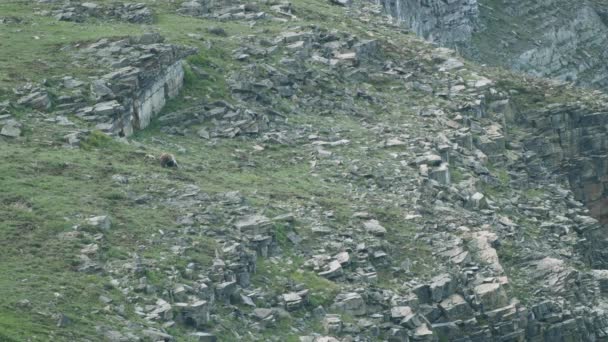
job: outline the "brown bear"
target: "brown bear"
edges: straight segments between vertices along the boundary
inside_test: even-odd
[[[171,154],[167,153],[163,153],[159,158],[161,166],[164,167],[173,167],[177,168],[178,166],[177,161],[176,163],[175,157]]]

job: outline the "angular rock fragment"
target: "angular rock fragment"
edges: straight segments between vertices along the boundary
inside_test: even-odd
[[[452,295],[440,302],[439,306],[443,311],[447,318],[451,321],[455,321],[461,319],[465,320],[473,316],[473,311],[468,303],[464,299],[461,295],[457,294],[452,294]]]
[[[5,123],[0,131],[0,135],[7,137],[14,138],[21,136],[21,124],[13,120],[9,120],[9,122]]]
[[[282,295],[282,299],[285,305],[285,309],[289,311],[294,311],[300,309],[303,304],[303,299],[299,294],[294,292],[290,292]]]
[[[208,302],[203,300],[199,300],[191,303],[177,303],[173,306],[178,312],[178,320],[184,323],[183,324],[197,328],[201,327],[205,325],[209,322],[209,315],[210,307]]]
[[[366,305],[363,299],[360,294],[356,293],[342,293],[337,296],[336,297],[333,305],[331,306],[335,309],[344,313],[356,316],[364,315],[366,312]]]
[[[429,178],[434,180],[438,182],[439,184],[444,185],[448,185],[452,182],[451,181],[449,166],[447,163],[442,163],[440,166],[433,168],[429,172]]]
[[[50,109],[52,104],[51,99],[49,95],[46,91],[35,91],[21,98],[17,102],[18,104],[34,108],[40,110],[45,111]]]
[[[340,262],[336,260],[333,260],[326,266],[324,271],[318,273],[320,277],[321,276],[330,279],[334,279],[340,277],[343,273],[342,267]]]
[[[499,283],[487,283],[478,285],[473,289],[477,298],[483,306],[484,310],[491,310],[499,308],[508,305],[508,298],[504,290]]]
[[[387,230],[376,220],[372,219],[363,223],[365,230],[371,234],[381,236],[386,234]]]
[[[323,320],[323,327],[326,334],[339,335],[341,332],[343,327],[343,323],[339,315],[333,315],[329,314],[331,315],[326,315]]]
[[[108,215],[103,215],[101,216],[97,216],[87,219],[87,224],[93,227],[100,228],[98,229],[105,230],[109,230],[111,227],[111,221]]]
[[[456,283],[449,274],[442,274],[433,278],[431,284],[429,285],[430,299],[434,302],[439,302],[453,294],[456,288]]]
[[[217,336],[211,333],[205,332],[195,332],[189,335],[190,336],[197,342],[216,342],[218,341]]]

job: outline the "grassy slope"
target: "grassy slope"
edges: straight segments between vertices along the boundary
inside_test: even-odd
[[[93,232],[71,239],[61,239],[59,234],[69,232],[85,218],[93,215],[108,214],[113,218],[113,227],[100,243],[102,260],[128,260],[134,246],[145,241],[159,229],[167,229],[174,221],[176,215],[164,206],[142,206],[134,203],[133,196],[155,189],[157,194],[178,184],[196,184],[209,193],[237,190],[251,198],[252,203],[263,206],[286,202],[296,206],[318,196],[320,204],[336,211],[342,217],[350,217],[352,211],[339,186],[323,184],[322,177],[310,174],[307,163],[298,162],[310,152],[278,147],[253,155],[251,141],[226,140],[210,147],[190,138],[164,137],[172,143],[189,149],[186,167],[200,172],[167,172],[152,165],[133,147],[103,141],[87,150],[68,150],[61,148],[53,128],[42,125],[28,132],[23,141],[0,143],[0,182],[3,190],[0,194],[0,275],[0,340],[46,340],[51,336],[58,340],[75,340],[98,335],[93,328],[97,324],[113,325],[98,299],[99,295],[118,299],[119,295],[109,283],[107,275],[75,273],[78,251],[85,245],[93,242]],[[154,5],[158,17],[152,28],[116,22],[111,24],[90,20],[84,24],[57,22],[54,18],[33,14],[38,9],[45,9],[43,5],[23,3],[0,3],[0,14],[22,18],[25,24],[0,26],[0,98],[11,96],[9,89],[22,83],[67,75],[84,76],[95,72],[73,63],[62,47],[68,44],[108,37],[136,34],[152,29],[158,31],[172,42],[203,47],[204,53],[192,58],[192,62],[202,67],[212,75],[211,80],[199,80],[188,74],[186,91],[167,107],[167,111],[179,109],[203,94],[209,98],[226,98],[226,88],[222,75],[233,66],[230,52],[239,45],[231,38],[213,38],[206,35],[206,27],[221,26],[232,36],[246,34],[251,28],[241,23],[204,21],[175,15],[168,4]],[[329,18],[334,10],[327,4],[309,0],[298,3],[301,16]],[[333,286],[312,274],[305,276],[293,273],[294,279],[303,281],[319,294],[318,304],[334,297],[323,292]],[[153,126],[134,139],[154,145],[152,138],[159,133]],[[265,22],[265,33],[272,37],[286,25]],[[128,186],[117,185],[111,178],[115,173],[133,177]],[[165,255],[161,247],[150,246],[142,254],[153,258]],[[256,281],[273,275],[273,268],[262,263]],[[67,328],[57,328],[57,313],[64,313],[71,321]],[[211,44],[211,50],[203,42],[188,37],[186,33],[202,33]],[[128,306],[124,317],[137,323],[138,318]],[[158,269],[168,268],[178,260],[165,259]],[[17,303],[25,298],[31,302],[31,307],[20,307]],[[210,260],[203,254],[192,257],[205,264]],[[243,158],[255,164],[255,168],[242,167]],[[314,120],[303,119],[302,124],[323,125]],[[341,125],[355,128],[357,123],[346,120]],[[148,274],[150,279],[163,278]]]

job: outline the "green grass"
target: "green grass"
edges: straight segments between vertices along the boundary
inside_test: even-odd
[[[298,152],[287,146],[273,146],[261,153],[245,152],[252,145],[245,139],[223,140],[212,146],[201,146],[200,141],[185,137],[171,137],[173,143],[184,146],[191,152],[178,158],[184,166],[177,170],[164,169],[145,159],[143,153],[130,146],[117,143],[94,131],[83,143],[83,149],[47,148],[32,141],[0,145],[0,157],[11,162],[0,165],[0,182],[5,190],[0,195],[0,214],[4,219],[2,223],[0,270],[4,276],[0,282],[0,294],[6,298],[1,307],[5,315],[12,313],[2,331],[9,338],[20,340],[38,330],[47,334],[54,332],[61,341],[95,334],[88,322],[111,323],[101,311],[103,305],[96,300],[100,294],[109,295],[104,287],[109,278],[101,274],[87,275],[76,272],[79,250],[86,244],[94,242],[86,234],[75,240],[61,240],[60,234],[71,231],[87,217],[105,214],[111,215],[113,225],[101,241],[97,260],[101,262],[129,261],[136,247],[144,243],[146,249],[136,251],[141,257],[162,260],[156,267],[145,272],[149,282],[162,288],[168,286],[165,276],[172,268],[183,269],[188,262],[196,262],[204,266],[210,265],[216,249],[213,240],[200,236],[195,248],[188,249],[185,255],[176,258],[168,250],[169,246],[151,244],[150,235],[157,234],[159,229],[170,232],[177,214],[170,207],[157,204],[137,205],[133,198],[146,193],[162,197],[165,191],[179,184],[197,184],[205,193],[213,194],[237,190],[259,205],[290,204],[295,206],[302,205],[312,197],[322,198],[319,203],[326,208],[335,210],[341,220],[347,220],[352,211],[341,186],[331,184],[331,197],[326,194],[330,188],[321,178],[310,175],[308,164],[295,161],[299,153],[303,159],[307,151]],[[13,320],[26,320],[16,308],[16,302],[27,297],[32,303],[32,311],[46,309],[50,315],[60,312],[74,318],[72,325],[59,330],[54,319],[37,320],[36,326],[9,324]],[[292,269],[290,277],[312,289],[311,303],[322,306],[332,301],[337,289],[336,285],[309,272],[299,273]],[[285,235],[289,228],[285,226],[276,226],[277,237],[284,248],[289,245]],[[68,297],[59,305],[49,306],[55,289]],[[153,129],[139,134],[135,138],[145,143],[158,133]],[[126,175],[131,179],[127,185],[118,185],[110,178],[116,174]],[[84,233],[95,234],[99,231],[85,229]],[[41,276],[21,281],[32,274]],[[129,319],[137,321],[137,317],[128,314]]]
[[[0,293],[5,299],[0,306],[3,312],[14,312],[20,315],[23,324],[11,324],[10,316],[3,320],[8,326],[2,330],[5,335],[20,340],[38,329],[48,333],[54,331],[65,338],[92,335],[90,321],[104,321],[100,313],[101,305],[97,300],[98,295],[105,292],[102,286],[107,277],[99,274],[89,275],[75,271],[78,261],[77,257],[81,248],[92,241],[86,238],[86,231],[77,239],[60,238],[62,233],[74,231],[74,226],[81,225],[86,217],[103,214],[110,214],[113,222],[112,230],[104,234],[99,258],[103,260],[117,256],[126,257],[126,253],[136,242],[145,239],[149,231],[169,225],[174,218],[164,209],[152,211],[137,206],[121,192],[110,178],[113,173],[140,173],[148,167],[143,162],[127,164],[129,150],[116,145],[110,155],[107,150],[86,150],[44,149],[3,144],[0,148],[0,157],[12,162],[0,165],[0,181],[4,191],[0,194],[1,238],[0,272],[4,275],[0,280]],[[74,326],[64,333],[53,326],[56,322],[48,317],[36,321],[37,326],[30,327],[25,316],[31,313],[16,311],[15,302],[25,298],[32,302],[32,313],[37,310],[50,314],[63,313],[70,317]],[[54,297],[53,292],[61,294],[60,300]],[[134,183],[133,190],[140,188]]]
[[[275,281],[278,279],[290,280],[304,285],[304,287],[310,290],[309,299],[309,305],[311,309],[320,305],[326,308],[332,303],[339,290],[338,284],[321,277],[314,273],[309,271],[301,271],[297,269],[302,265],[297,260],[290,265],[276,264],[270,261],[262,259],[258,259],[258,270],[253,279],[254,284],[258,285],[267,284],[267,280],[270,280],[270,288],[277,296],[287,292],[285,285],[280,281]]]
[[[136,34],[143,32],[141,26],[116,22],[111,25],[93,20],[83,24],[67,22],[61,22],[50,16],[42,16],[34,14],[34,3],[0,3],[0,14],[8,16],[14,16],[25,19],[23,24],[0,25],[0,80],[0,88],[11,86],[28,81],[38,81],[56,76],[63,76],[67,74],[75,76],[87,76],[93,71],[84,66],[74,62],[67,51],[62,51],[62,47],[79,42],[94,41],[104,37],[121,36]]]
[[[106,135],[100,131],[94,130],[81,142],[80,147],[85,150],[90,150],[96,148],[106,148],[110,147],[115,144],[117,144],[112,138]]]

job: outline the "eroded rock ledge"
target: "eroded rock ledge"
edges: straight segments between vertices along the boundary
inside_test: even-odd
[[[103,39],[77,50],[76,54],[88,60],[96,60],[96,64],[103,68],[110,68],[114,70],[92,81],[90,87],[91,96],[95,99],[96,104],[78,109],[77,115],[88,121],[97,122],[96,128],[109,133],[124,136],[131,135],[134,130],[143,129],[148,126],[152,117],[160,112],[167,100],[176,96],[183,85],[184,75],[182,60],[197,50],[164,43],[162,36],[155,34],[148,34],[140,37],[111,41]]]

